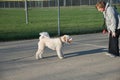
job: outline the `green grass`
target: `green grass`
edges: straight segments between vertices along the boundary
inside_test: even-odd
[[[20,8],[21,9],[0,9],[0,41],[21,40],[19,39],[29,39],[38,38],[39,36],[39,32],[45,31],[49,32],[51,36],[57,36],[57,32],[58,14],[58,10],[59,9],[51,7],[53,8],[33,8],[29,9],[29,24],[25,24],[25,13],[24,9]],[[101,13],[96,10],[94,6],[81,6],[77,7],[61,7],[60,10],[60,23],[61,35],[66,34],[74,35],[75,34],[93,33],[98,32],[102,30],[103,18],[102,13]]]

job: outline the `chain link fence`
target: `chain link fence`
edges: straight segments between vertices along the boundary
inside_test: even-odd
[[[27,0],[28,4],[27,3],[28,7],[41,7],[39,8],[44,7],[56,7],[58,4],[58,0]],[[99,1],[101,0],[60,0],[60,6],[74,6],[89,5],[94,5]],[[0,3],[0,8],[23,8],[24,6],[24,4],[25,0],[1,0]],[[120,4],[120,0],[103,0],[107,2],[109,1],[111,4]]]
[[[103,15],[96,10],[95,7],[95,5],[98,1],[102,1],[100,0],[59,0],[60,7],[60,11],[59,13],[58,6],[58,0],[27,0],[27,5],[29,9],[28,9],[25,8],[25,0],[0,0],[0,24],[1,28],[0,29],[1,33],[0,37],[2,40],[6,40],[7,37],[3,37],[8,35],[8,39],[11,35],[11,38],[15,38],[14,37],[18,38],[22,36],[24,38],[37,38],[39,32],[46,31],[50,33],[51,34],[56,35],[58,31],[58,36],[60,34],[79,34],[95,32],[101,31],[103,27],[102,27],[104,22],[103,21]],[[120,4],[120,0],[103,0],[112,4]],[[30,22],[27,22],[26,18],[27,16],[25,13],[27,13],[27,10],[28,10],[28,21]],[[30,24],[26,25],[25,25],[25,21],[28,23]],[[58,30],[58,26],[60,23],[60,29]],[[120,8],[118,5],[117,7],[120,12]],[[61,18],[58,18],[58,17],[58,12],[60,16],[59,17]],[[59,19],[60,22],[58,24],[58,19]]]

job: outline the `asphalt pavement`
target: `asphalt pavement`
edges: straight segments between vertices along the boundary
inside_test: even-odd
[[[72,44],[67,44],[63,46],[63,50],[65,58],[61,60],[57,57],[56,52],[47,48],[46,47],[45,51],[43,55],[44,58],[39,60],[36,60],[35,57],[35,52],[37,51],[37,47],[38,39],[26,40],[16,41],[4,42],[0,42],[0,80],[120,80],[120,57],[117,57],[115,58],[105,55],[107,53],[108,41],[108,36],[100,33],[94,33],[94,34],[74,35],[72,35],[73,40]]]

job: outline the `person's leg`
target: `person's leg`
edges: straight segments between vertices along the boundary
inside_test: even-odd
[[[120,56],[119,49],[119,39],[120,33],[120,29],[118,29],[117,31],[116,29],[116,33],[117,41],[118,51],[119,52],[115,55]]]
[[[119,47],[118,40],[118,36],[114,37],[112,37],[111,33],[109,36],[109,46],[108,51],[111,55],[112,54],[116,56],[119,56]]]

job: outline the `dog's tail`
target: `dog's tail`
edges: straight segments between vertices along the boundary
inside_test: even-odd
[[[38,34],[40,35],[39,39],[46,38],[44,37],[50,38],[49,34],[47,33],[49,32],[42,32]]]

